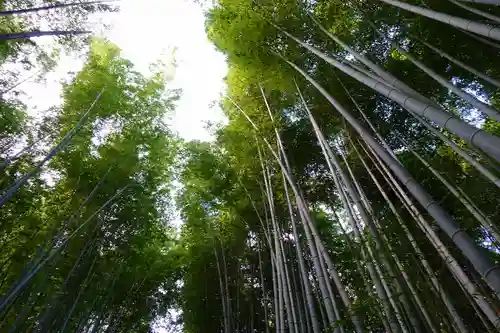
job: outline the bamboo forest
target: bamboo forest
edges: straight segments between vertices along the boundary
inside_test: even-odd
[[[212,140],[184,139],[168,121],[179,109],[184,91],[172,83],[172,65],[157,60],[146,75],[113,42],[97,33],[92,19],[120,15],[120,3],[132,2],[140,9],[144,0],[0,0],[0,332],[117,333],[351,333],[376,332],[399,333],[500,333],[500,0],[183,0],[203,12],[203,38],[227,63],[224,90],[213,103],[226,120],[208,125]],[[34,108],[26,103],[31,81],[45,82],[61,63],[61,54],[80,54],[82,65],[64,73],[59,100],[49,101],[48,91],[38,90]],[[131,37],[154,43],[175,33],[191,40],[191,31],[150,31],[142,27],[139,15],[127,24],[138,33]],[[192,52],[203,70],[195,75],[205,77],[210,65],[204,52]]]

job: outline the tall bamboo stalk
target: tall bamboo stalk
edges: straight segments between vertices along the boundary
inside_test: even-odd
[[[387,247],[393,258],[398,270],[407,286],[417,306],[417,311],[420,311],[432,332],[437,333],[439,332],[424,305],[411,280],[406,272],[405,268],[399,259],[397,255],[398,252],[393,248],[383,230],[378,219],[375,216],[372,208],[367,197],[352,170],[345,155],[343,154],[341,149],[339,149],[341,155],[348,171],[359,193],[360,193],[363,204],[370,215],[372,215],[372,219],[375,223],[378,229],[382,231],[380,234],[384,243]]]
[[[402,218],[394,205],[380,183],[374,175],[369,167],[352,141],[351,140],[351,145],[354,149],[359,159],[362,163],[365,169],[388,205],[395,217],[416,254],[425,270],[429,279],[430,279],[436,293],[438,293],[447,308],[449,313],[460,333],[467,333],[468,331],[462,319],[458,314],[450,298],[443,288],[439,281],[437,279],[434,271],[429,264]]]
[[[498,187],[500,188],[500,178],[494,174],[485,167],[457,145],[450,139],[438,130],[423,120],[419,115],[413,114],[413,116],[433,134],[439,138],[444,142],[466,161],[473,166],[485,177]]]
[[[60,252],[65,246],[79,231],[99,214],[103,210],[107,207],[129,187],[127,184],[126,186],[117,191],[113,196],[109,199],[95,212],[77,228],[72,233],[62,240],[62,242],[59,247],[52,249],[44,259],[33,268],[27,276],[26,276],[4,296],[0,305],[0,312],[7,306],[40,270],[49,262],[60,253]]]
[[[497,80],[491,77],[486,74],[482,73],[470,66],[466,64],[452,56],[440,49],[436,47],[424,40],[418,39],[420,42],[441,56],[447,59],[461,67],[476,76],[493,85],[498,88],[500,88],[500,81]]]
[[[334,301],[330,299],[328,292],[327,283],[328,283],[326,277],[321,269],[320,262],[323,258],[316,255],[315,266],[315,270],[318,278],[318,282],[323,301],[328,319],[329,325],[334,325],[336,321],[332,302]],[[285,152],[282,146],[281,138],[278,132],[276,127],[274,127],[278,148],[278,154],[277,158],[281,160],[280,155],[281,154],[285,156]],[[274,122],[273,116],[262,87],[260,87],[262,95],[270,117],[272,122]],[[312,256],[314,252],[317,253],[314,243],[310,243],[309,245]],[[289,164],[284,156],[283,156],[285,164]],[[338,332],[338,328],[339,327],[335,328],[336,333]],[[287,170],[291,170],[289,166]]]
[[[378,76],[388,83],[391,86],[395,87],[400,90],[416,98],[418,98],[424,101],[429,101],[426,98],[390,73],[366,57],[361,54],[350,47],[339,38],[335,35],[327,30],[322,24],[311,15],[309,15],[312,20],[320,29],[323,32],[339,45],[345,50],[350,53],[353,57],[362,63],[374,72]],[[354,68],[362,72],[366,75],[371,77],[373,79],[377,79],[368,73],[362,70],[358,66],[354,66],[350,65]]]
[[[500,240],[500,234],[495,225],[488,217],[481,212],[477,210],[470,204],[470,200],[463,196],[461,192],[452,184],[444,177],[433,167],[417,152],[401,138],[399,138],[400,142],[404,144],[409,151],[426,166],[429,171],[431,171],[434,176],[441,181],[441,182],[466,208],[480,223],[482,227],[486,229],[495,239],[497,244]]]
[[[264,303],[263,306],[264,312],[265,332],[269,333],[269,329],[268,308],[268,298],[266,290],[264,277],[262,265],[261,251],[261,247],[260,245],[258,251],[259,268],[261,284],[262,294],[261,298],[262,298]],[[260,242],[259,245],[261,244]]]
[[[377,155],[373,152],[371,147],[367,146],[371,152],[371,156],[365,149],[365,153],[371,158],[373,163],[377,168],[391,188],[417,223],[420,228],[434,247],[458,283],[464,287],[479,307],[492,323],[495,327],[500,328],[500,317],[472,282],[464,271],[442,242],[426,220],[418,210],[412,200],[405,192],[388,169]]]
[[[76,133],[86,120],[104,91],[103,88],[98,94],[95,99],[91,105],[87,110],[81,117],[75,125],[63,138],[41,161],[37,163],[37,165],[24,175],[11,186],[9,188],[0,198],[0,207],[2,207],[26,182],[40,170],[43,165],[49,161],[61,150],[66,146],[74,135]]]
[[[229,328],[229,326],[227,310],[225,294],[225,290],[222,275],[222,270],[221,270],[218,256],[215,244],[215,241],[213,249],[214,255],[216,262],[216,268],[217,266],[219,285],[221,302],[222,304],[223,317],[224,325],[224,332],[226,333],[230,333]]]
[[[477,147],[495,159],[500,162],[500,137],[495,136],[487,133],[482,130],[470,125],[451,115],[434,104],[429,102],[424,102],[409,95],[380,81],[378,81],[366,76],[330,57],[314,47],[304,42],[283,30],[283,33],[298,43],[302,46],[342,71],[348,75],[399,104],[405,108],[416,114],[424,117],[434,122],[465,140],[472,145]],[[283,58],[288,63],[300,73],[306,74],[309,78],[311,77],[294,64]]]
[[[390,309],[390,305],[388,299],[387,292],[381,283],[379,276],[383,278],[374,268],[375,262],[376,259],[372,256],[368,259],[364,249],[365,245],[369,249],[369,245],[363,240],[357,223],[353,213],[344,193],[342,187],[335,171],[335,167],[333,165],[335,158],[328,146],[324,137],[319,129],[317,124],[301,94],[300,89],[296,86],[301,101],[308,114],[309,119],[313,126],[316,137],[326,160],[340,197],[343,203],[345,209],[348,214],[352,229],[358,242],[364,242],[361,246],[361,253],[365,260],[373,282],[374,282],[377,292],[384,307],[385,312],[393,331],[399,332],[399,326],[396,322],[396,318],[394,318],[393,313]],[[368,249],[370,254],[373,253]],[[339,166],[337,161],[337,166]]]
[[[447,80],[434,71],[417,59],[411,54],[402,48],[395,42],[389,39],[383,34],[372,24],[372,27],[377,34],[386,40],[402,54],[406,56],[413,64],[419,68],[442,86],[446,88],[477,109],[481,112],[495,120],[500,121],[500,115],[499,111],[485,103],[479,100],[475,97],[463,91],[459,88],[452,84]]]
[[[500,28],[493,26],[454,16],[417,6],[407,4],[400,1],[392,0],[380,0],[380,1],[400,8],[444,23],[468,31],[487,37],[497,40],[500,40]],[[481,0],[484,1],[497,1],[495,0]]]
[[[461,0],[459,1],[465,2],[478,3],[483,4],[496,5],[500,5],[500,0]]]
[[[453,0],[449,0],[449,1],[458,6],[470,12],[478,15],[488,19],[496,23],[500,23],[500,17],[497,16],[484,11],[480,10],[464,4],[459,1]]]
[[[308,310],[305,315],[310,318],[313,331],[313,333],[319,333],[320,329],[314,303],[314,298],[310,283],[306,271],[306,265],[304,260],[300,242],[300,240],[296,225],[296,222],[288,188],[288,187],[284,173],[282,170],[282,175],[284,184],[285,194],[287,202],[288,209],[291,222],[293,235],[294,235],[296,252],[299,264],[299,269],[303,286],[305,290],[305,294]]]
[[[377,154],[389,167],[412,194],[437,222],[441,229],[446,233],[462,252],[466,256],[489,285],[494,290],[496,295],[500,295],[500,267],[494,264],[488,256],[481,250],[478,247],[469,235],[459,227],[455,221],[443,209],[410,175],[407,170],[388,153],[383,148],[363,127],[356,118],[333,98],[330,94],[306,73],[294,64],[290,62],[288,63],[294,68],[319,90],[370,146]]]

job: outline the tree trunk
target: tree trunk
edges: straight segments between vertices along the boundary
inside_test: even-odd
[[[50,160],[62,149],[68,144],[72,137],[78,130],[86,120],[88,115],[92,110],[97,102],[100,98],[104,90],[103,88],[98,94],[96,98],[91,105],[88,110],[84,113],[80,119],[75,125],[53,149],[33,168],[12,185],[0,198],[0,207],[2,207],[27,181],[39,171],[44,164]]]
[[[377,155],[372,150],[372,155],[377,161],[377,163],[373,162],[393,191],[398,197],[417,223],[420,228],[434,247],[445,263],[457,282],[465,288],[472,298],[486,315],[496,328],[500,328],[500,317],[474,285],[458,263],[445,246],[434,231],[416,208],[413,202],[394,178],[390,172]],[[368,155],[368,152],[364,152]]]
[[[444,23],[468,31],[487,37],[497,40],[500,40],[500,28],[485,24],[466,19],[435,11],[417,6],[407,4],[400,1],[392,0],[380,0],[380,1],[400,8]],[[496,0],[481,0],[484,1],[498,1]]]
[[[488,19],[496,23],[500,23],[500,18],[495,15],[489,13],[466,5],[458,1],[453,0],[449,0],[449,1],[458,6],[470,12],[478,15]],[[500,3],[500,1],[497,2]]]
[[[454,306],[449,297],[436,277],[435,273],[426,259],[402,218],[389,198],[387,194],[359,152],[353,142],[350,142],[360,160],[368,173],[373,182],[384,198],[399,224],[402,228],[409,242],[412,246],[418,258],[420,258],[420,262],[424,268],[435,290],[440,296],[448,310],[448,311],[460,333],[466,333],[468,332],[461,318],[458,314]]]
[[[90,34],[90,31],[33,31],[31,32],[12,33],[4,34],[0,34],[0,40],[24,39],[35,38],[33,37],[52,36],[73,36],[77,35]]]
[[[430,103],[423,102],[419,99],[413,98],[409,95],[364,75],[328,56],[317,49],[305,43],[284,31],[287,36],[293,39],[298,43],[348,75],[401,105],[405,108],[434,122],[475,146],[482,150],[500,162],[500,138],[487,133],[468,124]],[[285,59],[290,65],[302,74],[309,76],[294,64]]]
[[[436,221],[442,230],[446,233],[462,252],[471,262],[475,268],[484,278],[492,289],[494,290],[497,297],[500,295],[500,267],[495,265],[489,257],[481,250],[478,247],[469,235],[465,231],[461,230],[457,224],[442,208],[411,176],[405,168],[404,168],[388,153],[383,148],[363,127],[356,118],[336,101],[331,95],[307,74],[295,65],[290,63],[303,76],[320,91],[371,147],[387,164],[401,181]]]
[[[62,3],[58,3],[51,5],[43,6],[39,7],[35,7],[23,9],[15,10],[4,11],[0,11],[0,17],[5,16],[20,14],[24,14],[28,13],[41,11],[46,10],[62,8],[76,6],[82,6],[96,4],[115,1],[113,0],[108,0],[106,1],[92,1],[84,2],[68,3],[64,4]]]
[[[434,46],[424,40],[418,39],[421,43],[425,45],[441,56],[447,59],[468,71],[479,78],[480,78],[484,80],[498,88],[500,88],[500,81],[497,80],[489,76],[478,71],[472,67],[464,63]]]

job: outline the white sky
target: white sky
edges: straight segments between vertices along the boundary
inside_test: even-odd
[[[206,128],[206,122],[225,122],[225,118],[215,102],[225,90],[223,79],[227,71],[226,63],[223,55],[215,50],[214,46],[207,40],[204,25],[204,14],[200,4],[195,4],[193,0],[121,0],[118,4],[120,8],[119,13],[106,13],[102,20],[111,25],[111,29],[100,33],[122,49],[122,56],[132,61],[137,68],[146,75],[149,71],[149,65],[159,59],[169,61],[175,48],[176,68],[173,81],[167,85],[171,88],[181,88],[183,92],[174,114],[169,122],[173,130],[177,131],[185,140],[211,140],[212,136]],[[76,72],[83,66],[83,60],[72,55],[62,57],[56,70],[48,75],[44,84],[29,82],[23,84],[21,90],[27,92],[26,102],[32,110],[32,115],[42,111],[48,107],[60,103],[60,81],[66,78],[69,71]]]

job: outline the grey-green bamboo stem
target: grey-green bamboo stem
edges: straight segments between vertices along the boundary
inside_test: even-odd
[[[308,114],[309,119],[314,128],[314,131],[334,181],[345,209],[348,214],[350,223],[358,242],[362,241],[364,245],[361,245],[361,253],[368,267],[372,280],[374,283],[378,294],[390,323],[393,331],[400,332],[399,324],[397,324],[392,312],[390,309],[390,305],[387,300],[387,294],[382,285],[379,276],[373,266],[372,260],[375,261],[375,258],[368,259],[363,246],[369,247],[369,245],[363,240],[357,223],[351,211],[350,206],[337,176],[333,162],[333,158],[329,157],[333,154],[326,143],[326,141],[308,107],[297,85],[296,87],[300,98]]]
[[[349,52],[353,57],[362,63],[370,69],[377,75],[379,76],[390,85],[416,98],[420,98],[424,101],[428,100],[419,93],[401,81],[381,67],[373,62],[350,47],[336,36],[328,31],[324,26],[311,15],[309,15],[315,24],[328,36],[338,44],[345,50]],[[373,78],[372,76],[368,74],[363,70],[354,66],[354,68]]]
[[[224,328],[224,332],[226,333],[230,333],[229,328],[227,313],[226,300],[224,290],[224,286],[222,276],[222,272],[220,266],[219,260],[215,244],[215,241],[214,244],[213,250],[216,261],[216,265],[218,272],[219,283],[220,293],[222,305],[223,314]]]
[[[268,310],[268,299],[266,290],[264,277],[262,265],[261,250],[261,246],[259,246],[258,252],[259,268],[261,284],[262,294],[261,298],[264,300],[263,309],[264,307],[264,311],[265,331],[267,333],[269,333],[269,329]],[[261,245],[261,243],[258,244]]]
[[[468,331],[453,304],[450,298],[437,279],[434,271],[426,259],[401,216],[380,183],[371,170],[352,141],[351,144],[367,172],[388,205],[405,234],[406,237],[412,246],[427,274],[435,290],[440,296],[448,310],[454,322],[460,333],[467,333]]]
[[[459,1],[466,2],[477,3],[481,4],[496,5],[500,5],[500,0],[461,0]]]
[[[303,286],[305,290],[306,301],[308,309],[308,311],[305,315],[310,317],[313,331],[313,333],[319,333],[320,329],[314,303],[314,297],[308,277],[306,271],[306,264],[305,264],[301,247],[299,235],[297,230],[295,216],[294,217],[293,207],[291,202],[285,175],[283,170],[282,175],[289,214],[291,220],[293,235],[294,235],[296,252],[299,263],[299,269]]]
[[[495,185],[500,188],[500,178],[495,175],[490,171],[484,167],[481,163],[476,160],[465,151],[458,146],[450,139],[442,133],[437,129],[423,120],[419,115],[413,114],[413,116],[433,134],[439,138],[444,142],[465,160],[470,164],[476,168],[481,174],[491,181]]]
[[[420,311],[433,333],[438,333],[439,331],[435,326],[423,304],[411,281],[408,276],[404,267],[397,256],[397,251],[394,250],[384,232],[379,233],[392,256],[401,275],[418,307],[417,311]],[[379,230],[383,230],[378,220],[374,215],[374,213],[370,203],[365,193],[354,174],[346,157],[339,147],[340,156],[341,155],[348,171],[355,186],[360,194],[362,202],[368,212],[372,217],[372,219]],[[417,320],[414,317],[409,304],[406,304],[405,308],[411,310],[407,312],[413,327],[418,327],[413,322]],[[391,275],[395,275],[392,271],[392,267],[388,264]],[[404,305],[409,301],[403,299],[402,301]],[[398,293],[403,292],[399,286]]]
[[[367,143],[376,151],[378,156],[383,160],[412,194],[437,222],[440,227],[457,246],[470,261],[488,284],[494,291],[497,296],[500,295],[500,267],[494,264],[487,254],[482,251],[464,230],[460,229],[457,223],[453,219],[411,176],[405,168],[388,153],[385,150],[363,127],[355,117],[341,105],[322,87],[318,83],[302,70],[293,63],[287,62],[293,67],[321,92]]]
[[[500,81],[497,80],[485,74],[478,71],[472,67],[464,63],[445,52],[429,43],[423,40],[418,39],[420,42],[441,56],[447,59],[468,71],[479,78],[484,80],[498,88],[500,88]]]
[[[407,4],[400,1],[392,0],[380,0],[380,1],[400,8],[444,23],[468,31],[487,37],[497,40],[500,40],[500,28],[493,26],[454,16],[417,6]]]
[[[424,233],[430,242],[434,247],[445,263],[457,282],[465,288],[483,312],[494,325],[495,327],[500,328],[500,317],[487,301],[483,295],[477,290],[476,286],[472,283],[467,275],[439,238],[432,228],[415,206],[412,200],[405,192],[385,165],[375,153],[371,147],[367,145],[372,154],[370,155],[365,151],[391,188],[417,223],[419,227]],[[378,162],[376,164],[373,158]]]
[[[496,23],[500,23],[500,17],[497,16],[484,11],[480,10],[464,4],[458,1],[453,0],[449,0],[449,1],[458,6],[470,12],[478,15],[488,19]]]
[[[280,167],[284,172],[285,177],[295,197],[299,213],[304,223],[304,228],[306,231],[306,239],[309,239],[308,244],[313,244],[311,234],[318,240],[317,244],[324,252],[325,250],[313,222],[309,214],[308,209],[294,180],[287,166],[282,161],[267,139],[263,136],[262,139]],[[359,318],[353,310],[351,302],[347,293],[328,255],[328,260],[326,262],[343,302],[350,313],[352,321],[355,327],[357,333],[365,332]],[[258,132],[259,130],[255,124],[238,104],[229,97],[228,98],[249,122],[252,127]],[[315,247],[310,247],[312,260],[317,262],[318,255],[314,248]],[[288,166],[288,161],[285,154],[283,154],[283,159]],[[307,224],[309,228],[305,227]],[[311,232],[308,231],[310,227]]]
[[[480,223],[496,240],[497,245],[500,240],[500,235],[498,231],[492,221],[483,214],[475,209],[469,202],[457,189],[453,184],[452,184],[445,178],[417,152],[401,138],[399,139],[415,157],[416,157],[431,171],[434,176],[442,182],[445,186],[466,208]]]
[[[405,108],[434,122],[475,146],[479,148],[500,162],[500,138],[468,124],[437,107],[432,103],[424,102],[394,88],[389,87],[388,85],[366,76],[330,57],[314,47],[293,36],[285,31],[282,32],[289,37],[321,58],[355,79],[401,105]],[[285,59],[289,64],[297,70],[309,76],[294,64]]]
[[[417,59],[411,54],[402,48],[395,42],[386,37],[385,35],[378,31],[378,30],[373,24],[372,26],[376,33],[380,36],[386,40],[402,54],[406,56],[413,64],[419,68],[442,86],[453,92],[456,95],[486,115],[497,121],[500,121],[500,115],[499,111],[491,107],[487,104],[479,100],[475,97],[463,91],[459,88],[452,84],[447,80],[434,71]]]

